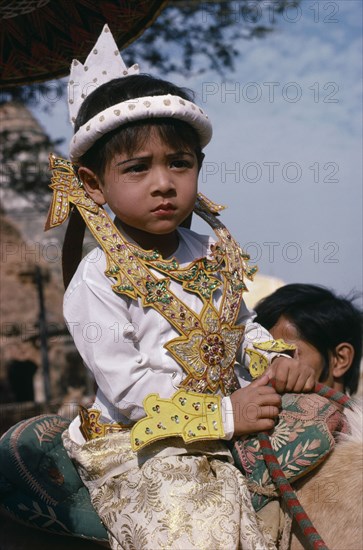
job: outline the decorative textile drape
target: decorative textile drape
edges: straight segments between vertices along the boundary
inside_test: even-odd
[[[69,72],[69,65],[73,58],[84,61],[105,23],[108,23],[119,48],[124,48],[139,36],[154,20],[166,4],[165,0],[108,0],[104,1],[94,0],[0,0],[0,86],[5,87],[28,84],[61,77]]]

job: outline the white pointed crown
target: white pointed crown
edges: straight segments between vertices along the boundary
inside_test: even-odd
[[[76,163],[102,136],[118,127],[134,121],[158,117],[165,118],[175,118],[186,122],[192,126],[199,135],[201,148],[207,145],[212,135],[212,127],[207,115],[194,103],[178,96],[168,94],[135,98],[113,105],[98,113],[80,127],[73,137],[70,144],[70,159]],[[68,91],[68,100],[71,123],[74,125],[80,106],[86,97],[101,85],[114,79],[140,73],[137,63],[128,69],[123,61],[109,27],[105,25],[96,43],[89,54],[83,66],[77,59],[72,62]]]
[[[139,66],[136,64],[129,68],[124,63],[108,25],[105,25],[96,43],[89,54],[84,64],[74,58],[71,66],[70,77],[68,85],[68,100],[70,119],[73,126],[80,107],[85,97],[102,84],[114,79],[130,75],[139,73]]]

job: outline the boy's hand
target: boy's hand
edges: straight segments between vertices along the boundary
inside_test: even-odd
[[[272,429],[275,424],[275,419],[279,414],[281,403],[281,398],[278,394],[272,387],[267,385],[269,382],[269,378],[266,374],[247,386],[236,391],[230,396],[233,408],[234,426],[235,427],[234,434],[236,436]]]
[[[272,363],[265,373],[273,383],[274,387],[278,393],[289,392],[293,392],[297,393],[304,392],[309,392],[313,390],[315,386],[315,379],[316,373],[313,368],[306,364],[300,362],[297,358],[277,357],[272,362]]]

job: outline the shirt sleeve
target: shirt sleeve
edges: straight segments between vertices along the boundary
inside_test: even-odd
[[[234,432],[234,424],[233,409],[231,400],[229,396],[225,396],[222,400],[222,417],[223,425],[225,433],[224,440],[229,440],[233,438]]]
[[[110,285],[100,284],[95,281],[89,282],[82,279],[67,292],[64,303],[64,314],[67,325],[77,348],[85,363],[92,373],[101,393],[101,400],[104,395],[108,407],[112,406],[114,410],[109,410],[110,417],[116,420],[123,416],[136,421],[145,415],[142,403],[144,398],[151,393],[158,393],[163,398],[169,397],[177,390],[171,372],[164,372],[161,368],[157,371],[151,368],[150,356],[158,343],[152,342],[143,347],[151,351],[147,354],[141,351],[134,333],[134,322],[129,313],[126,299],[114,293]]]

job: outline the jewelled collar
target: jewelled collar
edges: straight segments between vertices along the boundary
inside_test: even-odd
[[[235,325],[240,308],[243,293],[246,289],[244,275],[251,280],[258,268],[248,266],[248,258],[216,215],[223,207],[215,204],[199,193],[193,211],[205,220],[213,229],[218,239],[213,249],[211,258],[198,258],[182,269],[175,258],[165,260],[155,251],[146,251],[128,241],[122,236],[106,211],[87,196],[70,161],[50,155],[53,196],[45,229],[60,225],[69,217],[71,203],[77,208],[88,228],[104,251],[107,261],[106,276],[112,279],[114,292],[135,299],[140,299],[143,307],[154,307],[181,335],[168,342],[165,347],[188,375],[181,384],[190,390],[205,393],[222,393],[227,396],[239,387],[234,371],[235,358],[243,337],[244,327]],[[204,305],[199,315],[171,291],[170,285],[171,280],[178,282],[187,291],[198,295]],[[214,290],[222,287],[222,297],[218,310],[213,303]],[[160,278],[154,275],[153,270],[161,274]]]

